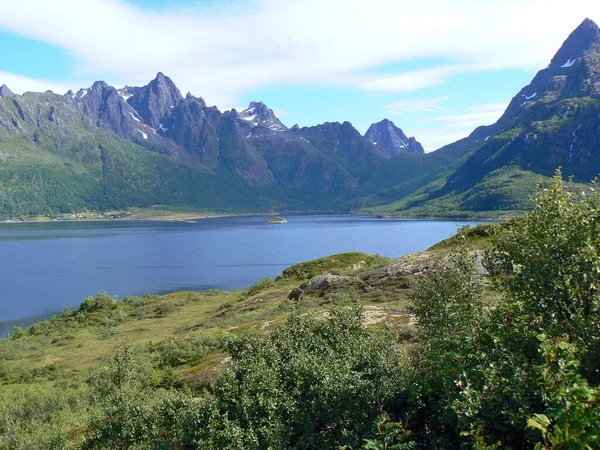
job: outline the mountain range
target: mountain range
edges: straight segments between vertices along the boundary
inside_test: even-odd
[[[275,209],[332,210],[366,210],[397,215],[451,216],[525,210],[530,207],[529,196],[541,176],[549,176],[561,165],[565,175],[586,183],[600,172],[600,28],[588,18],[570,35],[547,67],[513,98],[502,117],[494,124],[477,128],[466,138],[425,155],[422,145],[387,119],[372,125],[363,137],[349,122],[287,128],[263,102],[251,102],[246,110],[222,112],[199,97],[182,94],[170,78],[160,73],[147,86],[116,89],[99,80],[88,88],[60,95],[51,92],[14,95],[7,86],[0,87],[0,217],[74,212],[85,209],[105,210],[134,206],[181,205],[202,209],[233,211],[254,211]]]
[[[286,127],[263,102],[253,102],[243,111],[223,111],[188,93],[184,98],[171,79],[160,73],[147,86],[117,89],[99,80],[87,88],[61,95],[50,92],[15,95],[4,85],[0,90],[0,211],[3,216],[61,213],[85,209],[110,209],[128,206],[179,205],[222,210],[264,210],[274,208],[331,209],[345,200],[353,199],[422,174],[422,162],[414,154],[424,154],[422,147],[414,138],[407,138],[400,129],[385,122],[373,126],[381,140],[381,145],[364,137],[349,123],[327,123],[312,127]]]

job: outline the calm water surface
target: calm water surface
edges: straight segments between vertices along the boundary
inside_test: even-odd
[[[266,276],[274,277],[287,267],[295,263],[342,252],[357,251],[380,254],[395,258],[416,251],[421,251],[456,232],[457,226],[467,222],[378,219],[369,216],[347,215],[288,215],[289,225],[267,225],[265,216],[234,217],[199,220],[195,223],[143,221],[0,224],[0,336],[17,324],[26,324],[68,306],[75,308],[88,296],[103,291],[122,297],[147,293],[162,293],[180,290],[232,289],[245,287]]]

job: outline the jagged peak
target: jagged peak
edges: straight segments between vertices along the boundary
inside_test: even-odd
[[[175,108],[184,99],[174,82],[167,76],[160,72],[158,72],[155,78],[145,86],[132,90],[133,95],[127,98],[127,103],[135,109],[143,120],[150,126],[156,130],[170,113],[171,109]]]
[[[412,153],[423,154],[424,150],[421,144],[413,137],[407,137],[405,133],[391,121],[385,118],[379,122],[372,124],[367,131],[364,136],[369,142],[382,148],[387,155],[392,157],[400,153]]]
[[[265,104],[261,101],[255,102],[257,101],[251,101],[246,109],[239,113],[246,116],[255,115],[260,117],[267,115],[271,115],[275,118],[274,112]]]
[[[101,80],[99,81],[94,82],[91,88],[92,90],[96,90],[112,88],[104,81]]]
[[[153,88],[157,90],[164,88],[170,91],[173,96],[179,100],[183,98],[179,90],[176,85],[172,80],[172,79],[165,75],[161,72],[158,72],[156,76],[149,85]]]
[[[118,93],[121,98],[126,102],[141,88],[137,87],[134,87],[126,85],[122,88],[117,90]]]
[[[600,31],[600,27],[592,20],[589,18],[585,18],[582,22],[578,27],[577,29],[581,28],[585,29],[589,29],[593,30]]]
[[[274,132],[278,132],[287,130],[287,127],[277,118],[272,109],[268,108],[262,101],[257,102],[253,101],[249,103],[248,108],[239,113],[239,117],[255,126],[265,126]]]
[[[380,121],[376,123],[371,124],[365,135],[366,138],[369,139],[369,135],[371,135],[376,132],[380,132],[386,130],[390,133],[394,133],[399,136],[403,140],[407,140],[408,138],[402,130],[394,124],[391,120],[385,118]]]
[[[390,120],[386,118],[385,118],[378,122],[373,125],[388,125],[395,126],[393,122]]]
[[[587,17],[575,30],[571,32],[551,61],[550,68],[560,68],[565,69],[570,67],[591,48],[593,44],[600,42],[600,29],[596,23]]]
[[[6,84],[2,84],[2,86],[0,86],[0,98],[3,98],[10,97],[14,96],[14,93],[10,90]]]
[[[266,108],[266,105],[261,101],[255,102],[257,101],[251,101],[249,104],[248,110],[249,109],[254,108],[258,108],[263,109],[261,108]]]

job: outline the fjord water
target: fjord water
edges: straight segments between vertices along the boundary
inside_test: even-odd
[[[103,291],[120,297],[183,290],[232,289],[245,287],[266,276],[273,277],[292,264],[346,251],[360,251],[394,257],[424,250],[435,243],[452,235],[464,222],[417,220],[376,219],[370,216],[348,215],[286,215],[289,224],[266,224],[267,216],[228,217],[198,220],[194,223],[145,221],[21,223],[0,224],[0,336],[4,336],[16,324],[27,324],[60,310],[65,306],[76,308],[86,297]]]

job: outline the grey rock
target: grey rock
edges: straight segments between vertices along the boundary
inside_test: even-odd
[[[17,98],[13,97],[12,100],[13,104],[14,104],[21,119],[26,122],[31,122],[34,120],[33,119],[29,111],[21,104]],[[16,127],[19,128],[19,126]]]
[[[179,90],[170,78],[159,72],[154,80],[147,85],[137,89],[129,89],[126,94],[132,94],[126,101],[137,111],[144,122],[154,129],[157,129],[161,123],[164,123],[166,117],[171,110],[175,108],[183,98]]]
[[[595,44],[600,41],[600,28],[590,19],[586,18],[570,35],[553,58],[549,66],[551,68],[563,69],[565,71],[577,62],[584,54],[588,50]],[[575,63],[568,64],[569,61],[573,61]]]
[[[185,149],[191,156],[195,160],[208,167],[212,170],[216,170],[220,163],[219,154],[220,141],[217,130],[218,125],[221,115],[217,108],[213,107],[208,108],[203,99],[189,95],[184,99],[179,101],[178,105],[167,113],[160,125],[158,132],[163,136],[172,140],[180,147]]]
[[[0,85],[0,98],[4,98],[13,97],[14,95],[14,94],[4,83],[1,87]]]
[[[143,133],[147,136],[151,135],[151,130],[144,126],[138,114],[134,111],[132,107],[125,102],[114,87],[108,85],[103,81],[97,81],[89,88],[81,89],[74,95],[71,90],[66,94],[72,98],[75,103],[78,110],[85,115],[91,118],[95,125],[99,127],[108,129],[122,137],[133,142],[140,142],[144,140]]]
[[[423,146],[413,137],[408,138],[401,129],[395,126],[390,120],[385,119],[380,122],[370,126],[364,137],[370,142],[381,147],[388,156],[393,157],[401,153],[424,154]]]
[[[439,262],[439,259],[426,252],[421,253],[414,253],[400,258],[395,261],[381,270],[376,276],[381,279],[386,279],[391,277],[412,276],[419,276],[428,272],[430,268]]]
[[[219,120],[217,131],[219,138],[219,158],[223,167],[243,180],[247,184],[252,187],[268,186],[274,183],[275,179],[265,159],[249,141],[247,137],[247,125],[241,123],[235,111],[231,111],[222,115]]]
[[[239,113],[239,118],[251,125],[255,127],[260,126],[269,129],[271,132],[276,133],[289,130],[275,115],[272,109],[268,108],[263,102],[251,102],[248,108]]]
[[[334,275],[330,273],[327,273],[315,276],[305,283],[301,285],[299,289],[303,292],[325,291],[327,289],[332,286],[341,284],[353,281],[353,278],[348,276],[342,276]]]
[[[585,19],[569,36],[558,50],[548,66],[538,72],[529,85],[525,86],[511,101],[504,114],[494,126],[497,128],[510,126],[513,121],[540,101],[546,103],[566,98],[585,97],[585,96],[596,97],[600,95],[600,63],[598,59],[598,53],[600,53],[600,28],[591,20]]]

